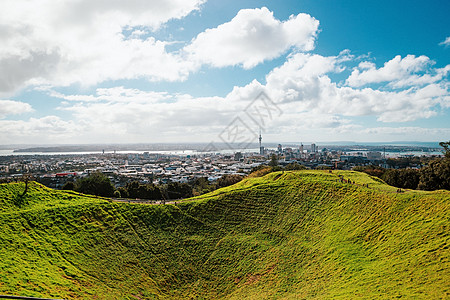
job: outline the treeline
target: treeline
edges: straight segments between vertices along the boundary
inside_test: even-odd
[[[128,182],[125,186],[115,189],[109,178],[100,172],[96,172],[86,177],[77,179],[75,182],[68,182],[61,188],[64,190],[73,190],[81,193],[107,197],[125,198],[153,200],[165,200],[186,198],[203,194],[224,187],[234,184],[242,180],[242,176],[234,174],[224,175],[214,182],[211,182],[205,177],[198,178],[189,183],[171,182],[164,184],[156,185],[152,183],[141,183],[137,181]]]
[[[396,187],[408,189],[431,190],[445,189],[450,190],[450,141],[448,142],[441,142],[440,144],[444,149],[444,157],[430,161],[426,166],[420,169],[387,169],[377,166],[359,166],[354,168],[355,171],[361,171],[373,176],[379,177],[388,184]]]

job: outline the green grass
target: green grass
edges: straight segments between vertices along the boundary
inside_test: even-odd
[[[450,191],[425,192],[416,190],[396,194],[396,189],[363,173],[344,171],[330,173],[326,171],[273,172],[263,177],[247,179],[235,185],[172,205],[145,205],[108,202],[104,199],[51,190],[33,182],[24,200],[17,196],[23,191],[23,184],[0,184],[0,294],[79,299],[236,299],[363,298],[367,299],[404,297],[414,299],[449,297],[450,264],[448,227],[449,221]],[[338,182],[337,173],[356,183],[352,184]]]

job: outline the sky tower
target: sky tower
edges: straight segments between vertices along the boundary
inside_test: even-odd
[[[261,135],[261,131],[260,129],[259,138],[259,146],[261,149],[262,136]]]
[[[259,147],[260,155],[264,155],[264,147],[262,145],[262,141],[261,130],[260,128],[259,141]]]

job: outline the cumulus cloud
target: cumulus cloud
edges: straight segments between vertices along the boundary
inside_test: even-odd
[[[49,0],[37,1],[13,0],[0,1],[0,38],[2,45],[0,52],[0,93],[9,94],[26,85],[37,84],[68,85],[77,82],[84,84],[93,84],[110,79],[130,79],[142,77],[151,80],[165,80],[169,81],[185,79],[193,65],[174,54],[168,53],[165,48],[167,42],[157,40],[152,37],[144,38],[143,33],[154,30],[171,19],[184,17],[194,10],[197,10],[204,0],[163,0],[147,1],[143,0],[119,1],[103,1],[71,0],[54,2]],[[124,30],[131,30],[132,34],[128,37],[124,35]]]
[[[285,21],[280,21],[274,18],[273,13],[265,7],[258,9],[246,9],[240,10],[236,16],[229,22],[222,24],[215,28],[209,29],[199,34],[184,50],[190,59],[217,67],[240,65],[247,69],[251,68],[266,60],[275,58],[284,53],[289,49],[293,47],[298,50],[303,51],[309,51],[314,48],[314,44],[318,31],[319,21],[306,14],[299,14],[291,17]]]
[[[267,94],[283,116],[269,119],[264,128],[266,137],[291,139],[293,135],[299,135],[299,139],[312,140],[316,137],[325,135],[338,139],[348,139],[349,134],[360,140],[367,140],[367,136],[394,138],[399,131],[389,130],[390,127],[376,127],[373,132],[355,121],[355,117],[372,116],[379,122],[408,122],[437,115],[440,109],[450,107],[449,85],[444,75],[428,83],[412,87],[408,86],[396,89],[386,88],[400,77],[395,77],[390,81],[379,83],[378,88],[370,87],[355,87],[347,84],[348,81],[336,82],[331,79],[333,74],[342,73],[354,58],[348,51],[343,51],[339,55],[327,57],[315,54],[297,53],[289,55],[285,63],[267,74],[264,83],[254,80],[244,86],[236,86],[224,97],[194,97],[188,94],[148,91],[123,87],[99,88],[92,94],[64,94],[52,88],[40,88],[51,96],[64,100],[58,109],[73,115],[73,120],[62,120],[54,116],[48,119],[31,119],[27,121],[3,121],[2,124],[12,132],[24,137],[22,130],[35,133],[48,131],[48,135],[66,136],[88,142],[109,142],[119,140],[123,142],[155,141],[160,142],[168,142],[176,140],[182,142],[199,141],[208,142],[215,139],[238,115],[251,130],[258,131],[259,125],[246,116],[245,112],[248,107],[255,104],[255,99],[262,91]],[[448,67],[433,70],[427,62],[427,69],[418,65],[417,68],[436,74],[447,74]],[[402,127],[405,134],[402,138],[415,139],[410,127]],[[365,71],[373,69],[372,64],[364,62],[358,66]],[[429,132],[429,137],[435,136],[442,131]],[[418,131],[426,139],[428,131]]]
[[[236,96],[256,94],[258,90],[263,90],[279,103],[286,105],[285,111],[308,112],[312,114],[323,114],[349,116],[376,116],[378,121],[385,122],[403,122],[412,121],[422,118],[428,118],[437,114],[439,107],[444,108],[450,106],[448,83],[443,77],[435,78],[432,82],[413,88],[409,87],[395,90],[386,89],[382,86],[377,89],[367,87],[362,89],[336,83],[331,80],[329,73],[340,73],[345,67],[345,62],[352,58],[346,51],[337,56],[325,57],[318,55],[300,53],[290,56],[283,65],[271,71],[266,77],[266,85],[255,81],[243,87],[235,87],[231,94]],[[416,61],[413,68],[422,68]],[[399,76],[393,76],[392,80],[396,80]],[[390,85],[393,81],[387,81],[386,85]],[[436,72],[446,73],[440,69]],[[369,64],[365,68],[372,68]],[[428,59],[421,59],[422,62]]]
[[[51,75],[52,72],[61,60],[60,54],[56,51],[48,51],[50,52],[42,51],[31,51],[24,56],[16,55],[10,55],[3,58],[3,60],[0,55],[0,94],[12,94],[18,87],[22,87],[27,81],[39,78],[44,78]]]
[[[348,133],[362,140],[369,135],[394,137],[396,133],[385,129],[372,132],[354,120],[362,116],[373,116],[381,123],[398,122],[410,122],[423,118],[435,116],[441,108],[450,107],[450,97],[448,89],[448,83],[445,78],[413,88],[385,89],[392,81],[386,82],[378,88],[368,87],[360,88],[347,85],[345,81],[338,83],[331,79],[331,74],[342,73],[354,58],[348,51],[343,51],[339,55],[327,57],[315,54],[299,53],[289,55],[285,63],[267,74],[264,85],[255,79],[245,86],[236,86],[224,97],[194,97],[190,95],[148,91],[119,87],[97,89],[94,94],[82,95],[67,95],[48,89],[50,95],[66,101],[59,109],[72,113],[77,123],[83,126],[85,135],[100,137],[106,141],[114,136],[129,139],[126,141],[152,141],[152,138],[183,141],[193,140],[207,142],[217,137],[235,117],[240,117],[251,130],[258,131],[259,125],[245,115],[245,111],[250,106],[255,105],[255,99],[262,91],[268,95],[282,116],[268,120],[264,127],[266,137],[288,137],[299,134],[304,140],[310,140],[325,133],[339,139],[348,139]],[[371,65],[367,64],[361,68],[370,69]]]
[[[347,84],[354,87],[358,87],[373,83],[392,82],[395,86],[400,81],[407,83],[410,76],[415,73],[425,70],[429,65],[433,63],[428,57],[422,55],[422,56],[417,57],[413,55],[408,55],[402,59],[400,55],[397,55],[391,60],[385,63],[383,67],[377,69],[375,64],[370,62],[361,62],[357,69],[356,67],[350,76],[347,80]]]
[[[103,1],[69,0],[56,3],[49,0],[39,1],[7,0],[0,3],[0,37],[2,44],[0,51],[0,95],[11,95],[19,89],[31,85],[67,86],[76,83],[87,86],[110,80],[145,78],[150,81],[178,81],[187,79],[190,73],[195,72],[204,64],[220,67],[235,65],[241,65],[245,68],[250,68],[266,60],[275,58],[291,49],[299,51],[309,51],[313,49],[318,30],[319,21],[306,14],[293,15],[286,21],[278,21],[267,8],[241,10],[231,21],[201,33],[180,51],[169,52],[166,48],[171,42],[158,40],[151,36],[152,31],[157,29],[170,19],[181,18],[198,9],[205,0],[188,0],[153,1],[135,0],[124,3],[117,1]]]
[[[31,112],[33,111],[32,106],[27,103],[22,102],[18,101],[8,100],[0,100],[0,119],[2,119],[9,115],[22,114],[22,113]]]

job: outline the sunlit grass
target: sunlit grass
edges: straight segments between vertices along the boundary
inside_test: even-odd
[[[449,296],[449,239],[448,235],[450,191],[424,192],[409,191],[402,193],[367,174],[349,171],[306,171],[276,172],[262,177],[246,179],[235,185],[172,205],[146,205],[114,203],[98,198],[51,190],[36,184],[31,185],[25,201],[17,202],[15,197],[23,191],[23,183],[0,185],[0,294],[62,298],[105,299],[197,298],[201,299],[320,298],[348,299],[353,298],[445,298]],[[354,184],[340,183],[338,174],[352,180]]]

